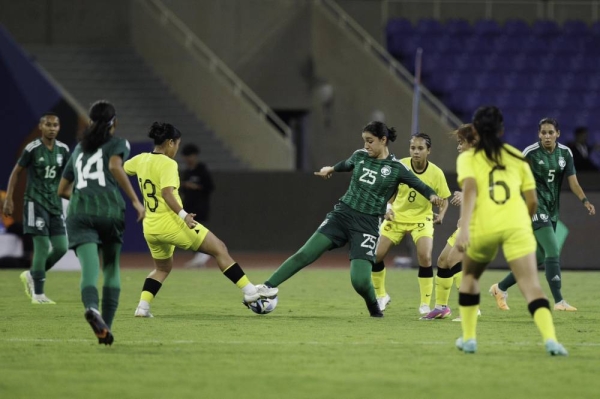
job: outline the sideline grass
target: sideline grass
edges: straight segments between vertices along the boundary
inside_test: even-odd
[[[545,353],[540,338],[516,286],[509,294],[510,312],[500,312],[486,290],[505,273],[497,271],[485,272],[482,282],[482,315],[478,328],[479,353],[467,356],[454,349],[454,341],[460,334],[460,324],[449,320],[418,321],[418,287],[415,270],[389,270],[387,286],[393,300],[383,319],[369,319],[364,303],[351,288],[348,270],[306,269],[282,285],[277,310],[268,316],[255,315],[241,305],[241,293],[216,270],[175,270],[153,304],[154,319],[137,319],[132,316],[147,271],[123,270],[120,307],[113,328],[116,340],[112,347],[99,346],[84,318],[79,291],[79,272],[49,272],[45,292],[59,304],[55,306],[32,306],[26,298],[16,271],[0,271],[0,397],[5,398],[245,398],[472,398],[597,398],[600,391],[600,318],[597,295],[600,272],[564,272],[564,296],[580,310],[574,313],[554,313],[559,338],[570,352],[569,358],[552,358]],[[271,274],[269,270],[249,270],[251,279],[258,283]],[[454,289],[450,299],[451,308],[458,302]]]

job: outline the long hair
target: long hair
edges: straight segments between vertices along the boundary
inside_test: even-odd
[[[362,131],[364,132],[368,132],[380,139],[386,136],[389,142],[393,142],[397,137],[396,130],[392,127],[387,127],[385,123],[377,121],[372,121],[365,126]]]
[[[505,168],[501,161],[503,147],[509,155],[526,162],[528,161],[522,156],[504,148],[504,144],[500,137],[500,133],[504,131],[503,116],[500,110],[494,106],[484,106],[477,109],[473,117],[473,125],[479,137],[479,141],[475,144],[476,152],[482,150],[485,152],[487,158],[489,159],[501,168]]]
[[[89,117],[92,123],[89,126],[84,133],[81,143],[82,148],[85,153],[92,153],[105,143],[111,139],[110,130],[114,125],[116,117],[116,112],[114,106],[109,102],[105,100],[99,100],[92,105],[89,111]]]

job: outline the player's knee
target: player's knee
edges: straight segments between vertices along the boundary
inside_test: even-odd
[[[425,267],[430,267],[432,263],[431,256],[432,255],[418,255],[418,261],[420,266]]]
[[[217,257],[221,255],[225,255],[228,254],[228,249],[225,243],[221,240],[217,239],[214,246],[214,256]]]
[[[308,252],[301,250],[300,250],[293,255],[296,261],[302,264],[308,264],[312,263],[312,261],[311,257]]]
[[[447,257],[444,255],[440,255],[437,260],[437,263],[438,267],[443,268],[447,268],[448,266],[447,261]]]

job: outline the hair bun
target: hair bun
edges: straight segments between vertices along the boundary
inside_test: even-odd
[[[165,128],[164,123],[162,123],[155,121],[151,126],[149,130],[148,136],[153,139],[156,139],[161,137],[165,135]]]

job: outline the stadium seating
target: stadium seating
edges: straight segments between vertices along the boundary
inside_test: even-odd
[[[493,104],[504,110],[506,139],[521,148],[534,140],[538,121],[545,116],[556,117],[560,123],[564,142],[571,137],[572,130],[579,125],[591,126],[594,141],[600,141],[600,132],[593,129],[600,121],[598,105],[600,100],[600,22],[589,26],[581,21],[566,21],[561,27],[555,21],[536,21],[532,26],[521,20],[508,20],[502,26],[492,20],[481,20],[471,25],[466,20],[452,19],[444,23],[431,19],[420,20],[415,26],[405,19],[391,19],[386,28],[388,50],[414,73],[414,56],[417,48],[423,48],[422,82],[463,120],[468,121],[478,105]]]
[[[98,99],[108,99],[116,106],[119,117],[119,135],[133,142],[148,142],[147,131],[154,120],[170,122],[179,128],[185,136],[185,143],[193,142],[202,148],[202,159],[212,170],[242,170],[247,167],[229,151],[229,150],[207,126],[188,110],[132,48],[126,47],[117,48],[64,46],[37,46],[31,45],[26,48],[33,58],[85,108]]]

